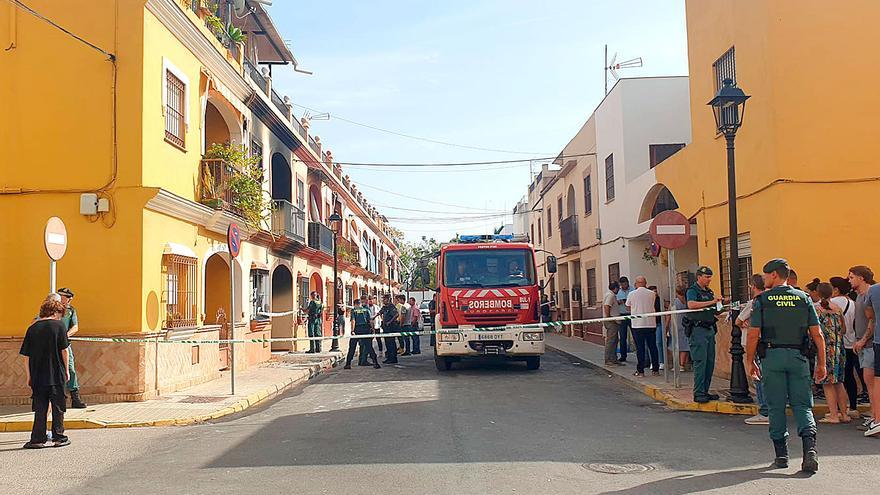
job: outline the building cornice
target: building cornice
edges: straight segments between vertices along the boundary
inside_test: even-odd
[[[146,0],[146,7],[173,35],[203,63],[210,73],[214,77],[231,90],[233,94],[243,102],[249,98],[253,90],[240,73],[230,64],[225,55],[219,52],[217,48],[193,22],[178,3],[171,0]]]
[[[248,238],[254,233],[241,219],[222,210],[216,210],[177,195],[169,191],[160,188],[155,196],[148,201],[145,206],[148,210],[167,215],[176,219],[201,226],[212,232],[225,235],[228,227],[233,222],[238,223],[243,237]]]

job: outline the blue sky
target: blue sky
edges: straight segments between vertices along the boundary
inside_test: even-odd
[[[315,72],[312,76],[295,73],[291,68],[275,67],[274,87],[298,104],[350,120],[411,135],[472,146],[528,152],[532,155],[477,151],[408,139],[358,126],[336,119],[312,121],[312,129],[340,162],[385,163],[492,161],[556,155],[577,131],[603,97],[603,44],[609,44],[609,53],[619,52],[618,60],[641,55],[645,67],[624,71],[625,76],[686,75],[687,69],[684,0],[619,0],[473,1],[449,0],[440,2],[391,0],[351,1],[276,1],[270,12],[303,68]],[[425,235],[446,241],[457,233],[484,233],[501,224],[503,219],[462,221],[457,219],[511,208],[527,192],[530,165],[526,164],[473,167],[484,170],[467,172],[463,168],[434,170],[344,168],[373,204],[413,241]],[[410,199],[382,192],[374,187],[421,199]]]

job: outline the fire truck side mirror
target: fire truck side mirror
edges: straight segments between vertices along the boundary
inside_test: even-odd
[[[546,264],[547,272],[550,273],[556,273],[557,271],[557,260],[555,256],[549,255],[548,255],[546,259]]]

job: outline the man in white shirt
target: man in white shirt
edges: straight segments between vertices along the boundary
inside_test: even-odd
[[[743,344],[745,347],[745,342],[747,331],[750,326],[750,320],[753,308],[753,301],[765,290],[764,280],[762,274],[753,274],[750,280],[750,293],[751,297],[743,307],[736,321],[736,325],[743,329]],[[759,413],[744,420],[745,423],[751,425],[769,425],[769,411],[764,396],[762,384],[760,380],[754,380],[757,400],[759,404]]]
[[[656,342],[656,316],[632,318],[631,324],[637,348],[637,370],[633,376],[644,376],[646,364],[646,348],[650,355],[650,364],[653,376],[659,375],[659,357]],[[648,288],[645,276],[638,276],[635,281],[636,289],[627,296],[626,305],[632,315],[648,314],[654,312],[656,293]]]
[[[409,297],[409,312],[410,328],[412,332],[419,332],[419,326],[421,315],[419,307],[414,297]],[[414,335],[409,338],[411,338],[411,354],[417,355],[421,354],[420,347],[420,335]]]
[[[605,366],[623,366],[626,364],[617,358],[617,347],[620,340],[619,334],[620,330],[620,321],[605,321],[603,325],[605,333]],[[603,317],[615,317],[620,315],[620,309],[617,297],[620,287],[618,281],[611,281],[608,287],[608,291],[603,298]]]
[[[381,316],[379,315],[380,307],[376,303],[374,297],[370,295],[367,299],[367,307],[370,312],[372,323],[373,321],[373,334],[381,334]],[[384,352],[382,339],[377,336],[376,338],[379,353]]]

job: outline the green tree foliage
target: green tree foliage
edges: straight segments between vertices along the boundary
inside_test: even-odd
[[[436,272],[437,259],[435,255],[439,252],[440,244],[433,238],[422,237],[421,241],[416,243],[401,241],[399,245],[401,252],[401,272],[404,284],[409,283],[410,290],[427,290],[437,287]],[[428,279],[423,276],[424,268],[428,271]]]

